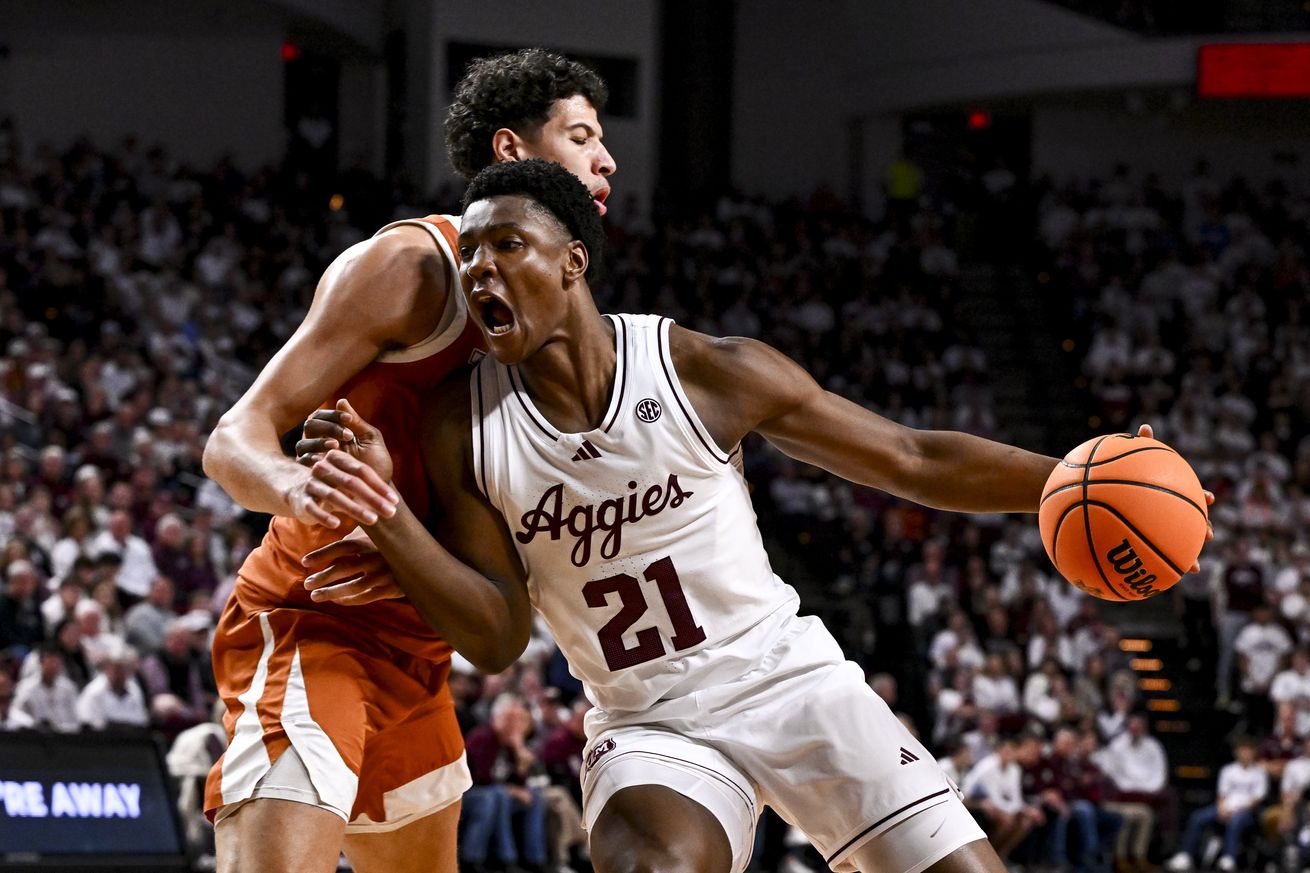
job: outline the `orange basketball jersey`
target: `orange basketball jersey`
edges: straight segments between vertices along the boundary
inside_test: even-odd
[[[412,347],[384,353],[352,378],[333,396],[322,399],[326,407],[344,395],[362,417],[381,430],[394,464],[393,483],[417,517],[426,518],[432,501],[420,450],[420,404],[431,389],[455,371],[471,363],[483,347],[481,333],[468,314],[459,283],[456,248],[458,218],[434,215],[390,224],[383,231],[404,223],[426,229],[447,258],[451,280],[446,312],[434,334]],[[240,577],[234,594],[250,614],[280,606],[334,613],[381,642],[434,662],[449,657],[450,647],[430,630],[406,600],[386,600],[358,607],[315,603],[303,586],[305,573],[300,560],[305,554],[342,537],[350,528],[331,529],[276,516],[260,546],[250,554],[238,572]]]

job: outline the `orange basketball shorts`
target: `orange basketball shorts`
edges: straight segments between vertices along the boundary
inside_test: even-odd
[[[456,802],[470,784],[463,744],[447,682],[450,661],[430,662],[384,644],[346,616],[290,607],[250,611],[233,595],[217,625],[213,646],[214,670],[225,711],[228,747],[208,776],[204,808],[211,821],[220,808],[258,797],[257,787],[284,750],[293,747],[304,764],[320,804],[345,818],[349,832],[376,832],[396,829]]]

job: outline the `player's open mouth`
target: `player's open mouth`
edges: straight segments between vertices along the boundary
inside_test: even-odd
[[[604,201],[608,198],[611,189],[607,186],[593,192],[593,200],[598,210],[599,214],[603,217],[608,211]]]
[[[484,326],[489,333],[494,336],[500,336],[506,334],[512,330],[515,323],[513,313],[505,304],[493,297],[487,295],[479,304],[479,315]]]

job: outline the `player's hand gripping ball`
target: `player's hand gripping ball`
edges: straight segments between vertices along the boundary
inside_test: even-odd
[[[1207,502],[1197,476],[1187,462],[1170,447],[1154,439],[1121,433],[1091,439],[1071,451],[1054,470],[1045,485],[1039,512],[1039,529],[1048,555],[1059,572],[1076,587],[1099,598],[1114,601],[1132,601],[1152,597],[1172,587],[1195,562],[1206,539],[1208,524]]]

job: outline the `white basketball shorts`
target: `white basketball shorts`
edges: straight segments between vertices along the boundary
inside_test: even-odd
[[[864,680],[861,668],[845,659],[836,641],[817,618],[790,616],[769,629],[776,641],[748,673],[658,704],[642,712],[617,716],[600,713],[588,720],[589,739],[583,772],[584,820],[590,830],[608,799],[625,786],[653,784],[667,786],[708,808],[722,823],[732,848],[735,873],[741,873],[749,861],[756,821],[764,804],[804,832],[835,872],[855,871],[854,853],[878,839],[877,868],[863,873],[918,873],[958,848],[985,836],[961,802],[959,790]],[[912,824],[909,820],[931,809],[936,811]]]

